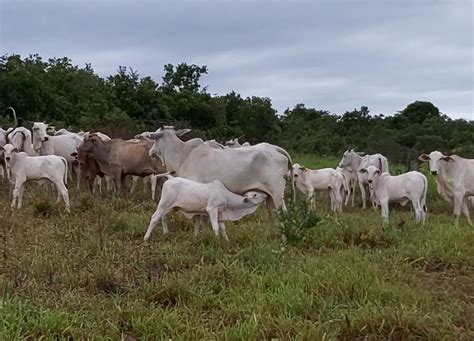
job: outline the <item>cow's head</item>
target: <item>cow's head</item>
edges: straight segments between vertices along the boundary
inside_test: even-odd
[[[35,150],[39,150],[40,149],[43,142],[48,142],[49,138],[47,133],[48,125],[43,122],[34,122],[33,125],[32,129],[33,135],[33,146]]]
[[[340,162],[339,161],[338,167],[345,168],[355,168],[355,164],[359,161],[361,157],[364,153],[354,151],[354,149],[349,149],[344,152],[344,153]]]
[[[148,135],[150,139],[154,140],[153,146],[149,149],[149,157],[158,157],[161,161],[164,166],[165,164],[164,155],[163,151],[167,144],[169,145],[174,137],[178,137],[182,136],[191,131],[191,129],[186,129],[176,130],[170,126],[166,126],[166,128],[160,128],[155,132]]]
[[[455,161],[452,157],[443,155],[441,152],[437,151],[432,151],[429,155],[425,154],[419,155],[418,159],[423,162],[429,162],[429,166],[430,168],[431,174],[436,175],[438,174],[440,165],[440,162],[453,162]]]
[[[86,153],[92,153],[93,150],[103,142],[97,134],[93,133],[92,133],[85,137],[78,150],[79,151]]]
[[[365,170],[365,168],[360,169],[359,172],[363,174],[367,174],[369,188],[373,190],[377,185],[379,178],[381,174],[381,170],[378,168],[374,166],[368,166]]]
[[[245,193],[244,194],[243,204],[248,204],[251,206],[258,205],[267,199],[267,194],[263,192],[257,191],[249,191]]]
[[[14,145],[10,144],[7,144],[2,147],[0,147],[4,154],[5,161],[8,163],[9,163],[13,154],[14,153],[18,153],[19,151]]]
[[[295,163],[292,168],[293,170],[293,180],[295,183],[299,180],[298,179],[302,178],[303,174],[308,170],[306,167],[302,166],[297,163]]]

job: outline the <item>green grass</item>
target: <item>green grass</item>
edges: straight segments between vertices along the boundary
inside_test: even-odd
[[[425,226],[417,225],[409,208],[391,207],[390,225],[382,225],[379,211],[347,207],[342,215],[328,213],[329,202],[318,197],[316,211],[320,218],[316,225],[303,230],[304,237],[282,247],[278,224],[272,225],[264,209],[240,222],[226,224],[230,242],[215,238],[209,226],[195,239],[191,223],[178,213],[170,218],[171,236],[164,238],[158,226],[149,243],[143,243],[143,235],[156,205],[142,192],[123,198],[95,198],[71,190],[72,213],[64,214],[61,207],[45,204],[51,196],[35,186],[26,190],[24,210],[11,211],[4,184],[0,191],[0,265],[1,302],[0,307],[0,339],[38,338],[117,339],[128,337],[150,339],[346,339],[472,339],[474,323],[474,231],[462,218],[459,227],[454,227],[450,207],[430,189],[428,222]],[[312,168],[334,166],[339,160],[297,156],[294,160]]]

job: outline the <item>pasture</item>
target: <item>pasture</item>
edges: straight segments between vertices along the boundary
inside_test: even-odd
[[[0,340],[23,338],[122,339],[326,339],[466,339],[474,339],[474,231],[462,216],[458,227],[453,225],[452,206],[442,201],[429,176],[428,217],[426,226],[416,225],[410,208],[391,207],[390,224],[383,226],[379,210],[346,207],[341,215],[330,214],[328,201],[317,200],[318,224],[303,231],[303,238],[282,248],[279,223],[272,224],[268,214],[262,209],[238,223],[226,224],[230,242],[215,238],[207,224],[198,238],[194,238],[192,224],[177,212],[170,217],[171,236],[164,238],[159,226],[148,243],[143,243],[143,236],[156,205],[142,189],[132,195],[114,198],[109,195],[94,198],[83,190],[79,194],[70,182],[71,214],[63,213],[63,206],[52,206],[55,196],[38,186],[31,186],[26,190],[23,209],[12,212],[5,182],[0,187],[0,232],[1,268]],[[338,158],[323,159],[301,155],[292,160],[313,168],[335,166]]]

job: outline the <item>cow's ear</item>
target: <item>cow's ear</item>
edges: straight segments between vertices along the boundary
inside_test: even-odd
[[[427,162],[431,159],[430,158],[427,154],[423,154],[419,155],[418,159],[423,162]]]
[[[363,168],[359,170],[359,173],[367,173],[367,170]]]
[[[444,156],[441,158],[443,161],[450,162],[455,162],[455,160],[450,156]]]
[[[308,170],[305,166],[300,166],[300,169],[304,172]]]
[[[192,129],[182,129],[178,130],[175,132],[176,136],[182,136],[192,131],[190,130]]]

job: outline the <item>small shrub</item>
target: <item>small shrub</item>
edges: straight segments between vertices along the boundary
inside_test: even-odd
[[[315,212],[311,210],[307,201],[300,201],[289,199],[288,204],[287,211],[280,210],[279,215],[279,229],[282,234],[283,242],[292,244],[304,241],[307,230],[317,225],[321,220],[319,216]]]

